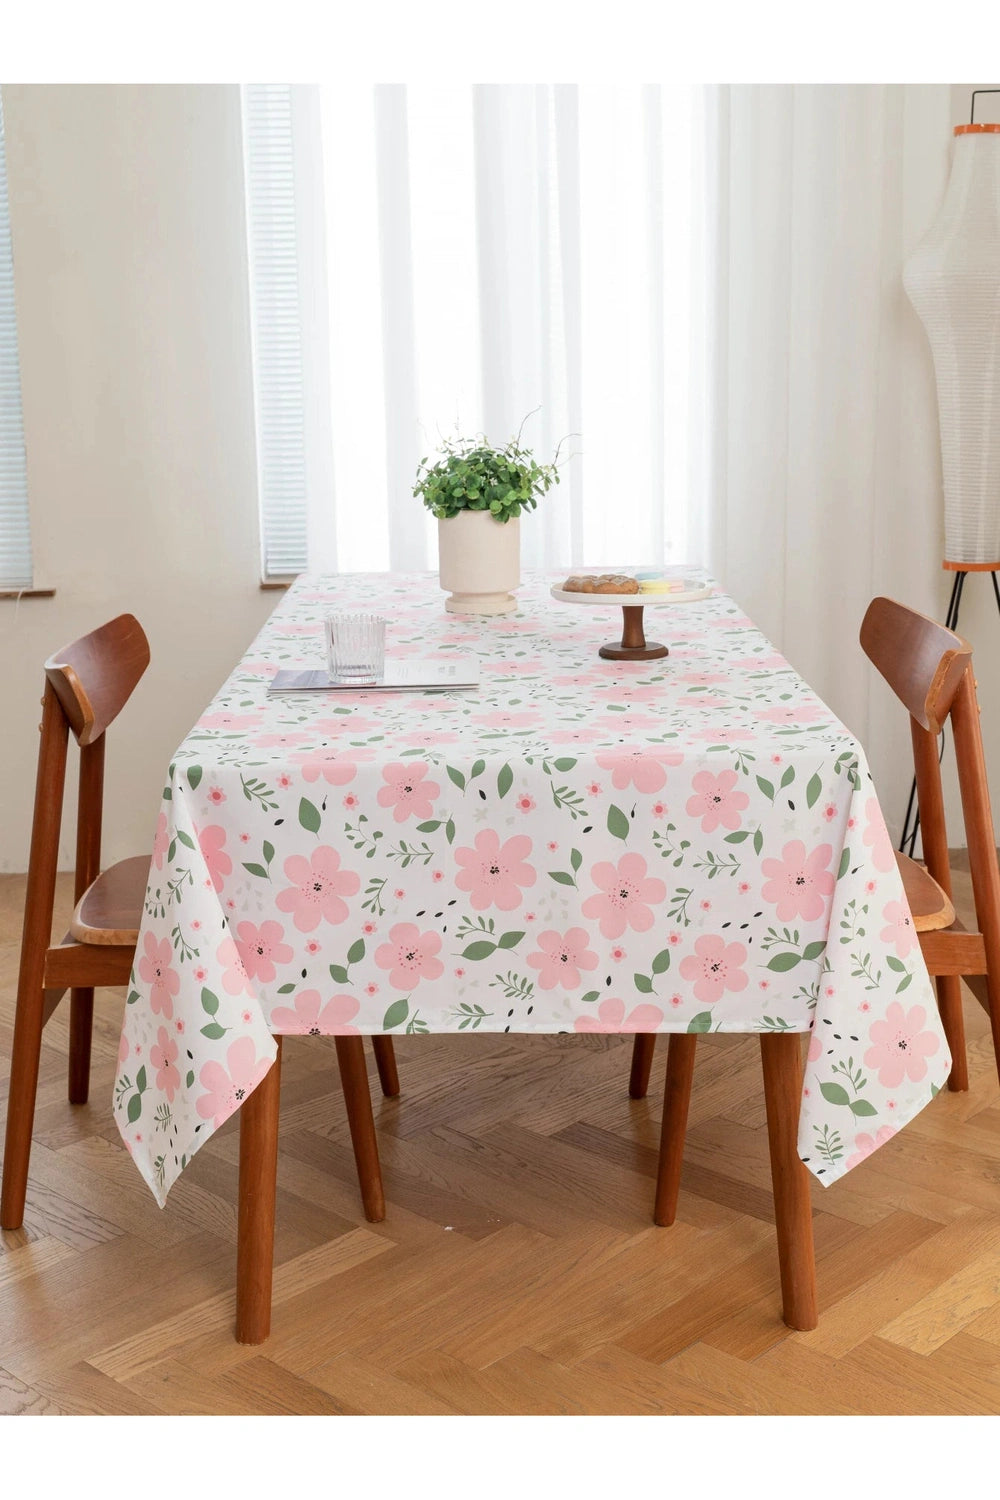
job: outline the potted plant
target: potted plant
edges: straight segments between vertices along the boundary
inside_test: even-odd
[[[451,612],[490,615],[504,614],[518,607],[511,591],[520,584],[519,518],[522,512],[536,508],[538,497],[559,481],[558,447],[551,463],[539,465],[530,451],[521,446],[520,432],[501,449],[490,444],[486,437],[446,439],[434,460],[421,459],[413,492],[439,520],[439,583],[449,594],[444,606]]]

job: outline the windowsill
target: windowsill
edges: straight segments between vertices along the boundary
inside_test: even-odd
[[[294,580],[294,577],[289,577],[285,579],[273,579],[261,580],[260,585],[260,590],[270,590],[287,589]]]
[[[55,588],[43,588],[33,587],[21,589],[0,589],[0,600],[6,599],[15,600],[34,598],[48,598],[55,597]]]

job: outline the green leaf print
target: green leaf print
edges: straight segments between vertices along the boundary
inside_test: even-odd
[[[807,784],[806,795],[807,808],[811,809],[818,799],[822,791],[822,780],[819,773],[814,773]]]
[[[583,859],[581,852],[575,848],[571,848],[570,861],[572,869],[575,873],[579,872]]]
[[[501,799],[505,797],[512,787],[514,777],[510,765],[505,763],[501,768],[497,777],[497,785],[498,793]]]
[[[127,1119],[129,1124],[133,1124],[137,1122],[140,1117],[142,1110],[142,1101],[140,1095],[137,1093],[130,1096],[127,1107]]]
[[[359,962],[364,958],[366,951],[366,946],[363,938],[358,938],[348,951],[347,958],[348,965],[353,965]]]
[[[214,1016],[218,1010],[219,1005],[219,1001],[216,995],[207,988],[203,988],[201,994],[201,1004],[204,1011],[209,1015]]]
[[[756,775],[756,782],[760,790],[773,803],[775,792],[773,784],[759,775]]]
[[[330,974],[335,983],[344,984],[350,982],[348,972],[344,966],[332,964],[329,967]]]
[[[698,1034],[710,1032],[712,1019],[711,1012],[705,1011],[694,1016],[688,1024],[687,1029],[688,1034]]]
[[[390,1005],[385,1013],[383,1020],[383,1030],[390,1030],[400,1025],[405,1021],[408,1014],[408,998],[403,998]]]
[[[222,1027],[219,1023],[213,1021],[201,1028],[201,1034],[211,1040],[219,1040],[226,1035],[227,1028]]]
[[[592,1003],[600,999],[600,991],[591,991],[584,994],[581,998],[583,1003]]]
[[[495,951],[498,945],[493,942],[483,940],[469,944],[462,952],[462,957],[470,960],[477,961],[487,958]]]
[[[653,986],[649,977],[641,973],[635,973],[633,977],[635,986],[640,993],[647,994],[653,993]]]
[[[312,802],[303,797],[299,802],[298,818],[300,825],[308,831],[314,833],[318,833],[321,825],[321,814]]]
[[[837,878],[839,880],[844,878],[850,868],[851,858],[850,849],[845,846],[840,861]]]
[[[797,966],[801,960],[800,955],[792,952],[786,952],[775,955],[766,966],[769,970],[781,973],[786,972]]]
[[[850,1102],[850,1107],[854,1115],[858,1117],[867,1117],[876,1115],[878,1110],[866,1099],[858,1098]]]
[[[186,769],[186,776],[192,790],[197,788],[202,778],[203,772],[202,767],[195,765]]]
[[[243,862],[243,867],[247,872],[257,877],[267,879],[269,878],[269,873],[267,869],[259,864]]]
[[[821,1092],[823,1096],[829,1103],[839,1106],[850,1106],[850,1098],[845,1088],[835,1082],[821,1083]]]
[[[523,931],[512,930],[501,935],[498,940],[497,947],[501,949],[510,949],[516,947],[525,935]]]
[[[292,993],[295,989],[295,983],[291,982],[283,985],[278,988],[277,993],[282,995]]]
[[[572,875],[561,871],[550,871],[549,874],[551,879],[560,884],[565,886],[576,887],[576,882]]]
[[[607,827],[612,836],[624,841],[628,839],[630,828],[629,818],[613,803],[609,808],[607,816]]]
[[[665,950],[661,950],[654,958],[652,962],[651,969],[654,974],[660,974],[664,973],[669,969],[671,961],[671,957],[669,949]]]
[[[446,766],[446,771],[449,778],[460,790],[464,791],[466,786],[466,780],[464,774],[460,771],[450,766]]]

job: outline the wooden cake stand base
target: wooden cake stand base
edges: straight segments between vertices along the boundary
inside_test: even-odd
[[[643,626],[643,606],[623,606],[623,629],[621,641],[606,643],[599,648],[599,654],[602,658],[612,660],[651,660],[665,657],[669,654],[668,647],[656,642],[646,643]]]

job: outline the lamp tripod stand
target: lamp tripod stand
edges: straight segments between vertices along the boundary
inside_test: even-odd
[[[960,566],[953,564],[944,564],[948,568],[953,568],[955,573],[945,625],[949,629],[957,631],[960,610],[965,580],[969,572],[990,572],[997,607],[1000,612],[1000,585],[997,578],[999,563],[994,565],[985,564]],[[914,777],[911,786],[899,850],[913,859],[919,825],[919,810],[916,805],[916,778]],[[944,750],[944,731],[942,730],[940,760]]]

